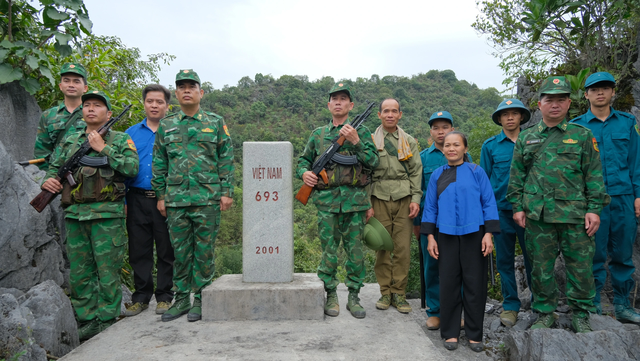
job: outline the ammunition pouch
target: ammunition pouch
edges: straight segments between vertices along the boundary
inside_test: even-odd
[[[362,187],[368,185],[371,181],[371,172],[365,169],[360,162],[350,165],[339,164],[332,160],[325,167],[328,183],[320,176],[318,178],[318,182],[314,188],[321,190],[345,185],[357,187]]]
[[[62,205],[66,206],[76,203],[82,203],[108,201],[117,201],[121,199],[125,196],[125,192],[124,177],[119,174],[109,167],[98,167],[82,166],[74,173],[74,179],[76,180],[77,186],[72,189],[68,182],[64,183],[61,200]]]

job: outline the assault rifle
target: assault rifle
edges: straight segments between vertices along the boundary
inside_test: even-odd
[[[16,163],[22,166],[26,166],[32,164],[37,164],[45,162],[45,158],[41,158],[37,159],[34,159],[26,161],[23,161]]]
[[[69,158],[59,170],[55,179],[62,184],[66,181],[73,187],[77,185],[73,177],[73,173],[81,164],[82,158],[92,149],[88,139],[81,146],[79,150]],[[33,207],[39,213],[56,197],[57,193],[52,193],[43,189],[30,203]],[[111,118],[103,125],[97,131],[103,139],[107,133],[114,124],[120,120],[131,107],[131,105],[127,105],[124,109],[121,114],[114,118]]]
[[[347,156],[343,156],[337,153],[337,152],[346,140],[344,136],[338,136],[332,140],[331,144],[312,166],[311,171],[317,176],[321,176],[327,185],[328,183],[327,175],[324,168],[328,163],[337,158],[339,159],[341,164],[344,164],[349,161]],[[370,102],[364,112],[356,116],[350,125],[357,130],[360,127],[371,113],[372,109],[375,104],[374,102]],[[295,198],[304,205],[306,205],[313,189],[313,187],[303,184]]]

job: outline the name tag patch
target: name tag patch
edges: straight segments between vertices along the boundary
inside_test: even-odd
[[[165,131],[165,134],[167,134],[174,131],[178,129],[177,127],[173,127],[175,128],[171,128]]]
[[[540,139],[532,139],[534,140],[530,140],[526,141],[526,145],[536,144],[541,143],[542,140]]]

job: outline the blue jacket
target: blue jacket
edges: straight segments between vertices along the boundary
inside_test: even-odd
[[[152,166],[153,147],[155,139],[155,132],[150,129],[147,125],[147,121],[146,117],[143,121],[128,128],[125,133],[129,134],[135,145],[136,146],[139,158],[139,171],[136,177],[126,179],[125,182],[127,189],[132,187],[151,190]]]
[[[505,135],[503,130],[498,135],[491,137],[485,141],[482,147],[480,165],[486,172],[490,180],[497,204],[498,209],[512,211],[512,204],[506,200],[506,196],[510,174],[510,169],[515,143]]]
[[[453,166],[445,165],[435,170],[430,179],[424,207],[421,229],[422,234],[435,234],[437,228],[440,233],[452,235],[464,235],[479,231],[480,227],[484,225],[486,233],[500,233],[499,216],[493,191],[485,171],[476,164],[466,162],[459,166]]]

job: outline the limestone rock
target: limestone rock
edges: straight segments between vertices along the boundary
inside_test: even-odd
[[[0,85],[0,130],[0,142],[4,143],[7,151],[13,158],[21,161],[32,159],[36,133],[41,111],[34,97],[24,90],[25,89],[16,82]]]
[[[31,331],[34,324],[34,319],[33,315],[28,308],[21,308],[16,298],[13,294],[9,293],[0,294],[0,328],[0,359],[5,359],[9,360],[18,354],[23,353],[19,360],[22,361],[47,361],[46,353],[44,349],[38,345],[33,336]]]

